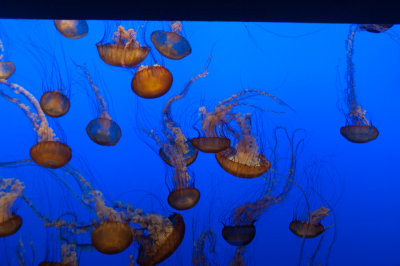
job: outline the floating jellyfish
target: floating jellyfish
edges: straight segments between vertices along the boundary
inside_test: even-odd
[[[379,134],[379,130],[370,123],[366,117],[366,111],[358,102],[356,96],[354,76],[354,67],[353,60],[354,44],[354,40],[356,32],[360,29],[360,25],[355,27],[355,29],[353,25],[350,28],[347,43],[346,41],[347,59],[347,74],[346,72],[347,87],[345,90],[346,103],[346,107],[348,110],[345,114],[346,122],[346,126],[340,128],[340,132],[345,138],[351,142],[356,143],[364,143],[369,142],[377,138]]]
[[[4,61],[4,48],[3,43],[0,39],[0,79],[7,79],[15,72],[15,68],[14,64],[10,61]]]
[[[360,30],[365,30],[372,33],[381,33],[386,31],[391,28],[394,24],[359,24],[359,25]]]
[[[172,120],[171,111],[172,104],[186,95],[192,82],[201,77],[206,77],[209,61],[204,72],[194,77],[188,82],[183,91],[179,94],[170,98],[164,107],[162,113],[163,134],[166,140],[167,141],[163,141],[157,136],[156,136],[153,130],[147,134],[154,139],[160,148],[159,153],[160,157],[169,165],[173,167],[172,189],[169,194],[168,198],[168,202],[170,206],[178,210],[184,210],[189,209],[195,206],[200,198],[200,193],[194,186],[194,179],[190,175],[187,169],[187,166],[194,162],[197,157],[198,151],[192,146],[190,142],[183,133],[179,125]]]
[[[11,209],[14,203],[22,194],[24,188],[24,184],[20,181],[16,179],[11,178],[7,179],[0,179],[0,237],[6,237],[15,234],[19,230],[22,225],[22,218],[18,215],[14,213],[11,213]]]
[[[60,33],[65,37],[71,39],[78,39],[83,37],[87,35],[88,33],[88,25],[86,21],[87,20],[54,20],[54,22],[55,26]]]
[[[136,72],[132,80],[131,87],[134,93],[143,98],[151,99],[160,97],[165,94],[170,90],[173,81],[173,77],[170,71],[162,65],[155,64],[151,66],[140,66]]]
[[[329,209],[323,206],[320,207],[320,208],[312,212],[308,220],[307,221],[303,221],[295,220],[290,223],[289,228],[293,234],[294,233],[297,236],[303,238],[314,238],[318,236],[325,231],[325,229],[321,222],[326,216],[328,216]]]
[[[181,35],[182,29],[182,22],[177,21],[175,22],[171,22],[171,32],[167,32],[160,30],[154,31],[151,35],[151,40],[154,45],[159,52],[164,56],[170,59],[178,60],[183,58],[187,56],[192,52],[191,47],[188,41]]]
[[[281,105],[288,106],[284,102],[273,96],[265,92],[256,90],[245,90],[221,102],[215,107],[214,112],[209,112],[203,107],[199,108],[202,116],[202,130],[205,136],[200,136],[196,138],[192,139],[192,144],[201,150],[209,153],[216,152],[215,157],[222,168],[227,172],[235,176],[243,178],[253,178],[258,177],[267,172],[270,167],[270,163],[264,155],[259,152],[259,147],[256,138],[252,135],[251,128],[251,120],[249,115],[242,115],[239,113],[234,113],[232,110],[235,106],[242,105],[241,101],[248,98],[262,95],[271,98]],[[230,147],[230,141],[222,132],[224,127],[232,128],[231,122],[236,123],[239,129],[233,132],[236,143],[235,147]]]
[[[103,40],[96,44],[99,55],[102,60],[106,63],[113,66],[126,67],[133,67],[137,65],[143,61],[147,56],[150,50],[150,47],[141,46],[137,40],[137,33],[132,28],[127,30],[120,24],[117,31],[113,35],[110,41],[106,40],[106,36],[104,36]]]
[[[212,229],[208,229],[201,233],[200,237],[196,240],[195,240],[193,244],[192,261],[193,265],[197,266],[208,265],[207,259],[205,254],[205,250],[206,240],[208,240],[209,250],[210,254],[215,252],[216,239],[216,235]]]
[[[40,100],[40,105],[42,109],[45,114],[51,117],[59,117],[63,116],[69,111],[70,107],[70,102],[67,96],[61,92],[57,90],[52,90],[54,91],[48,91],[43,94]]]
[[[115,146],[121,137],[121,130],[118,124],[112,120],[108,112],[105,100],[100,94],[100,90],[93,82],[88,71],[85,67],[81,67],[90,85],[94,91],[99,104],[100,110],[100,117],[90,121],[86,128],[86,132],[91,140],[100,145],[107,146]]]
[[[33,146],[30,150],[30,155],[33,161],[39,165],[48,168],[59,168],[67,164],[70,160],[72,156],[71,148],[67,145],[59,141],[53,131],[49,126],[46,117],[37,100],[28,90],[17,84],[13,83],[9,83],[5,80],[0,80],[0,83],[8,86],[16,95],[21,94],[28,99],[35,109],[37,113],[31,112],[29,107],[21,102],[16,98],[11,97],[7,95],[2,91],[0,91],[0,95],[7,99],[7,100],[16,104],[26,115],[32,122],[34,130],[38,137],[38,143]]]
[[[256,228],[254,224],[264,212],[272,206],[277,204],[285,199],[289,192],[290,192],[295,175],[297,156],[299,149],[303,143],[302,139],[295,143],[295,140],[297,131],[293,132],[292,136],[288,136],[287,130],[281,127],[277,127],[274,131],[275,146],[272,148],[273,152],[274,171],[270,172],[269,175],[265,178],[266,182],[265,185],[266,189],[261,197],[254,201],[247,202],[235,208],[232,212],[229,218],[228,225],[224,225],[222,232],[222,236],[226,242],[233,246],[245,246],[252,242],[256,233]],[[284,174],[278,171],[278,163],[279,159],[277,154],[278,140],[278,131],[282,131],[287,139],[289,144],[290,152],[289,158],[291,158],[288,168],[288,172],[282,182],[279,181]]]
[[[174,213],[167,218],[167,222],[163,217],[158,215],[155,217],[149,215],[140,221],[136,219],[133,221],[141,225],[149,231],[148,235],[143,235],[140,230],[136,230],[135,238],[140,244],[137,260],[138,265],[155,265],[165,260],[172,255],[182,242],[185,234],[185,224],[182,216],[178,213]],[[149,218],[152,219],[151,223],[146,222]],[[157,224],[157,222],[156,217],[159,219]]]

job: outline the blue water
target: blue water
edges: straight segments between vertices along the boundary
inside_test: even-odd
[[[313,260],[321,236],[305,241],[301,264],[325,265],[329,253],[329,265],[399,265],[400,260],[398,240],[400,236],[400,204],[398,163],[400,144],[398,140],[399,125],[397,121],[400,77],[400,35],[396,25],[384,33],[357,32],[354,57],[357,98],[380,133],[377,139],[365,144],[352,144],[340,135],[339,130],[345,123],[345,118],[339,109],[344,97],[346,62],[345,45],[349,24],[240,23],[222,22],[183,22],[183,33],[191,45],[193,53],[181,60],[165,59],[157,52],[150,40],[151,31],[169,28],[169,22],[123,22],[127,26],[141,27],[137,39],[142,42],[143,33],[158,63],[168,68],[173,75],[173,85],[168,93],[157,99],[142,99],[133,93],[130,86],[134,71],[107,65],[100,59],[95,45],[103,38],[105,28],[117,25],[101,21],[88,21],[89,34],[81,39],[66,39],[55,29],[53,21],[25,20],[1,20],[1,35],[7,60],[14,62],[17,70],[8,81],[23,86],[39,99],[43,92],[43,84],[55,76],[51,64],[57,62],[63,82],[70,84],[71,110],[63,117],[49,120],[57,135],[71,147],[73,155],[70,164],[83,173],[94,187],[103,192],[106,202],[123,201],[143,210],[167,216],[174,211],[167,203],[168,189],[167,185],[171,172],[158,155],[158,147],[141,129],[161,131],[161,110],[168,99],[179,93],[191,78],[203,72],[208,59],[212,56],[207,76],[194,82],[186,96],[172,107],[172,115],[189,138],[197,136],[191,125],[199,119],[197,109],[202,105],[210,109],[219,102],[246,88],[264,90],[285,101],[294,111],[267,100],[256,100],[261,108],[285,113],[264,112],[250,107],[243,107],[243,113],[254,112],[252,123],[260,144],[268,155],[273,142],[272,132],[275,127],[283,125],[289,132],[303,128],[298,137],[305,139],[297,159],[295,182],[307,191],[313,210],[327,203],[311,192],[316,191],[329,203],[332,210],[322,223],[327,229]],[[195,186],[201,193],[200,201],[194,208],[181,212],[186,224],[185,237],[178,250],[161,265],[191,265],[193,242],[205,230],[211,228],[217,236],[215,252],[210,253],[206,244],[206,255],[211,265],[229,265],[235,251],[221,236],[223,224],[234,207],[257,198],[266,180],[261,177],[249,180],[235,177],[222,170],[213,155],[200,152],[196,161],[189,167],[195,178]],[[302,239],[291,233],[288,224],[308,211],[299,188],[293,186],[286,199],[268,210],[255,222],[256,236],[246,248],[244,259],[247,265],[298,265]],[[0,167],[0,178],[17,178],[25,184],[24,194],[43,215],[55,219],[64,213],[73,213],[82,221],[93,221],[97,217],[92,210],[84,208],[77,198],[81,197],[78,184],[65,177],[68,187],[47,170],[38,166],[19,166],[15,168]],[[19,265],[18,252],[26,265],[37,265],[44,260],[57,261],[61,259],[59,230],[44,227],[44,223],[23,200],[18,199],[12,209],[23,218],[23,225],[17,233],[0,240],[0,265]],[[2,124],[0,162],[6,162],[29,159],[29,150],[37,141],[29,119],[15,105],[2,98],[0,108]],[[94,82],[103,91],[111,117],[122,128],[122,137],[114,147],[96,145],[86,134],[86,125],[96,117],[96,98],[77,64],[87,66]],[[138,244],[134,243],[125,251],[116,255],[104,255],[90,247],[90,232],[73,238],[82,245],[78,250],[79,265],[129,265],[131,254],[136,260]],[[288,149],[283,148],[280,155],[288,160]],[[154,64],[150,54],[142,64]],[[3,84],[0,89],[12,95]],[[278,140],[286,144],[283,134]],[[61,175],[63,170],[54,170]]]

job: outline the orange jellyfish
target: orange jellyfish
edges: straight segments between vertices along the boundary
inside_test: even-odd
[[[10,61],[4,61],[4,48],[3,43],[0,39],[0,79],[7,79],[15,72],[15,68],[14,64]]]
[[[40,101],[40,105],[42,109],[45,114],[51,117],[59,117],[63,116],[69,111],[70,107],[70,102],[67,96],[61,92],[57,90],[54,90],[50,91],[46,91],[41,97]]]
[[[372,33],[381,33],[386,31],[392,27],[394,25],[392,24],[360,24],[359,26],[361,30],[365,30]]]
[[[171,32],[168,32],[160,30],[154,31],[151,35],[151,40],[154,45],[159,52],[164,56],[170,59],[178,60],[183,58],[187,56],[192,52],[191,47],[188,41],[181,35],[182,29],[182,22],[177,21],[175,22],[171,22]]]
[[[136,39],[138,33],[131,29],[126,30],[122,25],[118,25],[118,30],[112,35],[111,41],[105,40],[107,36],[104,36],[103,40],[96,44],[99,55],[102,60],[106,63],[113,66],[126,67],[133,67],[137,65],[143,61],[147,56],[150,50],[150,47],[141,46]]]
[[[187,93],[191,84],[197,79],[207,75],[208,62],[204,72],[192,78],[187,84],[181,93],[169,99],[163,109],[162,114],[163,136],[166,140],[162,140],[152,131],[148,135],[154,139],[160,148],[159,153],[160,157],[169,165],[173,167],[172,189],[169,194],[168,199],[170,206],[178,210],[184,210],[189,209],[195,206],[200,198],[200,192],[194,186],[194,178],[188,173],[187,166],[194,162],[197,157],[198,151],[193,146],[183,133],[179,125],[172,119],[171,112],[172,104],[178,100],[183,98]]]
[[[87,35],[88,33],[88,25],[86,21],[87,20],[54,20],[54,23],[57,30],[65,37],[71,39],[78,39],[83,37]]]
[[[140,66],[138,70],[136,71],[131,83],[131,87],[134,93],[143,98],[151,99],[160,97],[165,94],[170,90],[173,81],[173,77],[170,71],[162,65],[155,64],[151,66]]]
[[[67,145],[59,141],[51,127],[49,127],[47,119],[37,100],[28,90],[17,84],[13,83],[9,83],[5,80],[0,80],[0,83],[9,87],[17,95],[21,94],[26,97],[35,109],[37,113],[31,112],[29,106],[22,103],[17,99],[9,96],[0,91],[0,95],[17,105],[27,116],[32,122],[34,130],[38,137],[38,143],[31,147],[30,151],[30,155],[33,161],[39,165],[48,168],[59,168],[67,164],[70,160],[72,156],[71,148]]]
[[[121,130],[118,124],[112,120],[107,109],[106,103],[104,99],[100,94],[100,90],[93,82],[88,71],[85,67],[81,67],[90,85],[93,89],[97,99],[99,103],[100,111],[99,117],[90,121],[86,128],[87,134],[91,140],[100,145],[107,146],[112,146],[116,145],[121,137]]]
[[[141,230],[136,230],[135,238],[140,243],[137,261],[138,265],[155,265],[165,260],[172,255],[182,242],[185,234],[185,224],[182,216],[175,212],[166,219],[164,217],[160,222],[158,220],[159,226],[153,222],[154,223],[146,223],[146,219],[141,221],[134,221],[140,224],[145,222],[144,227],[149,231],[148,235],[143,235]],[[151,218],[151,215],[147,215]]]
[[[226,242],[233,246],[245,246],[252,242],[256,233],[256,228],[254,224],[266,210],[284,200],[290,191],[294,180],[298,151],[304,141],[301,139],[295,142],[297,131],[294,131],[290,137],[285,128],[277,127],[274,131],[274,136],[275,144],[272,148],[273,153],[274,171],[271,171],[265,178],[266,183],[265,186],[266,188],[261,197],[254,201],[247,202],[235,208],[230,215],[227,226],[225,224],[221,234]],[[279,158],[277,149],[278,145],[278,133],[283,131],[285,139],[287,139],[290,151],[289,157],[291,159],[287,166],[288,172],[285,178],[282,178],[283,174],[281,170],[278,169],[278,162],[283,159]]]
[[[321,222],[326,216],[328,216],[329,209],[323,206],[320,207],[320,208],[312,212],[307,221],[303,221],[295,220],[290,223],[289,227],[290,231],[296,235],[297,236],[303,238],[314,238],[318,236],[323,233],[325,229]]]
[[[22,182],[16,179],[12,178],[6,179],[0,179],[0,237],[6,237],[15,234],[19,230],[22,225],[22,218],[18,215],[10,211],[15,201],[20,197],[21,197],[24,186]]]
[[[379,133],[378,129],[372,125],[366,117],[366,111],[358,102],[356,96],[354,73],[353,53],[354,51],[354,40],[356,32],[360,29],[360,25],[356,26],[352,25],[350,27],[347,43],[346,41],[347,61],[347,71],[346,75],[347,87],[345,90],[345,102],[347,110],[345,113],[346,125],[340,128],[341,135],[351,142],[356,143],[366,143],[376,139],[378,137]]]

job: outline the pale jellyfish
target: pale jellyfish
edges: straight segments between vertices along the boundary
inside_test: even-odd
[[[87,35],[88,33],[88,25],[86,21],[87,20],[54,20],[54,24],[55,24],[57,30],[65,37],[71,39],[78,39],[83,37]]]

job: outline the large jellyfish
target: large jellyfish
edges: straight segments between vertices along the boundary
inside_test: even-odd
[[[188,41],[181,35],[182,29],[182,22],[178,21],[174,22],[172,20],[171,25],[171,31],[169,32],[164,31],[160,30],[154,31],[151,35],[151,40],[154,45],[159,52],[164,56],[170,59],[178,60],[183,58],[190,54],[192,50],[190,45]]]
[[[59,168],[67,164],[70,160],[72,156],[71,148],[67,145],[59,141],[52,129],[48,124],[47,119],[36,98],[27,90],[18,84],[10,83],[3,79],[0,79],[0,83],[9,87],[17,95],[21,94],[28,99],[35,109],[37,113],[30,112],[30,107],[21,102],[17,99],[9,96],[0,90],[0,95],[7,99],[7,100],[16,104],[26,115],[32,122],[34,131],[35,131],[38,137],[38,143],[33,146],[30,150],[30,155],[33,161],[39,165],[48,168]]]
[[[14,203],[22,194],[24,187],[23,183],[17,179],[11,178],[6,179],[0,179],[0,237],[4,237],[9,236],[15,234],[19,230],[22,225],[22,218],[18,215],[11,212],[11,207],[12,209]]]
[[[93,89],[98,102],[99,108],[99,117],[94,119],[90,121],[86,128],[86,132],[91,140],[100,145],[107,146],[112,146],[116,145],[119,140],[121,136],[121,130],[118,124],[112,120],[107,109],[105,100],[100,93],[100,89],[94,84],[87,69],[85,67],[81,67],[92,89]]]
[[[360,29],[360,25],[356,26],[355,25],[351,25],[349,30],[348,39],[346,43],[347,59],[347,71],[346,76],[347,86],[345,90],[345,94],[346,100],[345,102],[347,110],[345,114],[346,121],[346,125],[340,128],[340,132],[345,138],[351,142],[358,143],[365,143],[373,140],[378,137],[379,133],[376,127],[375,128],[366,117],[366,111],[358,102],[356,96],[355,84],[354,77],[354,66],[353,62],[354,46],[354,41],[356,32]]]
[[[256,230],[254,224],[264,212],[272,206],[277,204],[286,198],[292,186],[292,181],[294,180],[298,151],[304,141],[301,139],[295,143],[296,132],[295,130],[291,136],[289,136],[285,128],[279,127],[274,130],[275,145],[272,149],[273,153],[274,170],[265,178],[266,182],[266,189],[260,198],[254,201],[244,203],[233,210],[228,221],[229,224],[224,226],[222,233],[223,238],[231,245],[236,246],[244,246],[250,243],[255,238]],[[278,141],[278,131],[283,131],[283,132],[289,143],[290,154],[289,156],[290,160],[288,168],[288,173],[285,175],[279,171],[278,166],[279,159],[277,155]],[[282,181],[282,176],[285,176]],[[278,185],[282,183],[281,187]]]
[[[87,35],[88,33],[88,25],[86,21],[87,20],[54,20],[54,23],[57,30],[65,37],[71,39],[78,39],[83,37]]]
[[[4,46],[2,41],[0,39],[0,79],[7,79],[15,72],[15,68],[14,64],[10,61],[4,60]]]
[[[202,116],[202,124],[201,129],[205,136],[199,136],[191,140],[192,144],[200,150],[209,153],[216,153],[215,157],[222,168],[229,173],[235,176],[245,178],[253,178],[263,175],[270,167],[270,163],[264,155],[260,151],[256,138],[251,131],[251,120],[247,114],[233,112],[233,108],[240,105],[249,105],[241,101],[257,96],[266,96],[276,101],[281,105],[287,106],[284,102],[273,96],[263,91],[246,89],[239,93],[232,96],[221,102],[215,107],[213,112],[208,112],[204,106],[199,109]],[[231,147],[231,142],[225,135],[225,131],[231,131],[236,142],[235,147]],[[238,130],[233,130],[232,123],[236,123]]]
[[[209,61],[204,72],[194,77],[188,82],[183,91],[179,94],[170,98],[164,107],[162,113],[163,134],[166,140],[167,141],[162,141],[152,130],[149,134],[156,142],[160,148],[159,153],[160,157],[169,165],[173,167],[172,190],[169,194],[168,199],[170,206],[178,210],[185,210],[194,207],[197,203],[200,197],[200,193],[194,186],[194,180],[190,175],[187,169],[187,166],[194,162],[197,156],[198,151],[193,146],[183,133],[179,125],[172,119],[171,112],[172,104],[186,95],[192,82],[201,77],[206,77]]]
[[[147,56],[151,48],[145,46],[141,46],[137,40],[137,32],[132,28],[127,30],[121,25],[119,25],[117,31],[113,33],[111,40],[107,40],[108,37],[107,34],[103,37],[103,40],[96,44],[99,55],[102,60],[106,63],[113,66],[126,67],[133,67],[142,62]]]

